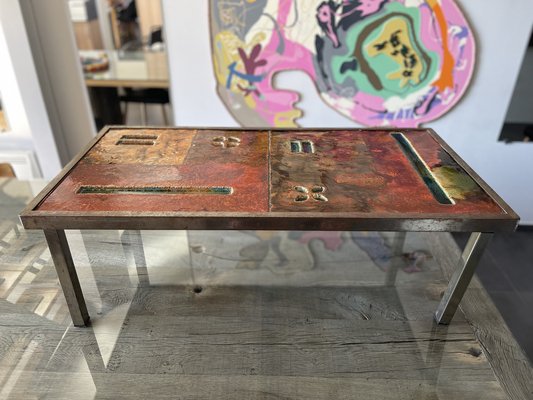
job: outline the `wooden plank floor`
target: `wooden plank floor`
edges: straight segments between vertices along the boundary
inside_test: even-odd
[[[463,304],[466,317],[460,312],[449,327],[436,327],[431,317],[446,283],[443,273],[449,273],[457,251],[448,235],[409,234],[404,251],[418,251],[420,264],[389,254],[392,235],[333,233],[315,235],[281,232],[142,232],[146,265],[140,263],[143,253],[135,235],[115,231],[67,232],[92,320],[90,328],[73,328],[42,233],[17,230],[16,213],[31,196],[31,188],[17,181],[0,181],[0,292],[0,399],[143,399],[148,398],[193,399],[531,399],[531,369],[483,289],[475,281]],[[397,264],[400,268],[394,285],[386,285],[387,270]]]
[[[488,247],[478,269],[478,276],[489,295],[504,318],[511,331],[531,362],[533,362],[533,320],[530,313],[533,308],[533,229],[523,226],[517,232],[495,234]],[[462,234],[454,234],[455,241],[462,247],[468,238]]]

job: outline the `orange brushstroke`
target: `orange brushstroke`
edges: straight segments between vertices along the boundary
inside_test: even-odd
[[[439,92],[443,92],[447,88],[454,88],[453,70],[455,61],[448,47],[448,28],[446,20],[440,4],[438,0],[427,0],[428,5],[430,6],[436,18],[442,39],[443,53],[443,62],[441,70],[441,74],[437,81],[433,85],[438,88]]]

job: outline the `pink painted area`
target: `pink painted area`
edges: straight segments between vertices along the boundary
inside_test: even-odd
[[[419,38],[426,48],[430,51],[437,53],[441,58],[443,53],[442,48],[440,33],[432,12],[430,6],[425,4],[419,8],[421,15],[421,28]]]
[[[298,241],[303,244],[307,244],[313,240],[316,239],[323,241],[326,249],[332,251],[336,251],[343,245],[343,240],[341,236],[341,232],[333,231],[311,231],[307,232],[304,232]]]
[[[461,99],[469,84],[474,71],[475,49],[475,42],[470,28],[465,17],[456,3],[451,0],[441,0],[441,6],[448,25],[448,41],[449,49],[455,61],[455,67],[453,72],[455,85],[453,89],[449,90],[437,95],[438,99],[442,102],[437,106],[432,108],[424,117],[419,119],[419,124],[431,121],[440,117],[446,113]],[[442,61],[442,38],[434,20],[434,16],[429,6],[425,5],[420,8],[422,16],[422,28],[420,37],[426,47],[430,50],[438,53]],[[466,35],[461,37],[464,32],[466,28]]]
[[[309,75],[313,81],[316,80],[316,76],[313,64],[313,54],[301,44],[290,41],[285,36],[284,29],[287,24],[287,19],[293,5],[293,0],[279,0],[279,6],[277,18],[277,22],[284,41],[285,48],[283,54],[280,54],[276,51],[280,43],[277,32],[273,30],[269,42],[260,54],[260,58],[267,60],[267,65],[258,71],[260,74],[266,72],[266,77],[256,85],[261,95],[261,96],[254,95],[255,100],[258,104],[256,111],[266,120],[275,127],[276,114],[289,112],[295,109],[294,105],[299,99],[298,93],[276,89],[272,85],[275,74],[282,71],[295,70],[299,70],[303,71]]]
[[[361,15],[364,17],[372,14],[379,10],[380,5],[386,0],[361,0],[361,4],[356,8],[357,10],[361,11]]]
[[[335,47],[339,47],[339,41],[337,36],[334,31],[334,28],[332,23],[334,16],[334,12],[327,3],[323,3],[317,11],[317,16],[318,20],[326,26],[326,34],[333,43]]]

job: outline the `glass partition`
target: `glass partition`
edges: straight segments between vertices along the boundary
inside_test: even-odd
[[[96,125],[98,129],[105,125],[156,125],[163,126],[172,125],[169,117],[171,113],[170,99],[168,90],[169,84],[168,64],[164,38],[161,0],[89,0],[82,2],[69,0],[71,18],[74,28],[75,38],[84,75],[84,79],[89,95]]]

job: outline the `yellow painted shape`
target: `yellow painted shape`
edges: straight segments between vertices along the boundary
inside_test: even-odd
[[[414,85],[419,85],[423,71],[423,66],[417,53],[414,49],[413,44],[409,35],[409,27],[406,21],[402,18],[392,18],[383,25],[383,30],[379,36],[366,46],[366,50],[369,56],[373,57],[380,54],[383,54],[393,59],[399,65],[399,69],[387,75],[387,79],[400,81],[399,85],[402,88],[411,81]],[[400,51],[402,45],[407,46],[410,50],[409,54],[414,56],[416,60],[415,66],[411,68],[404,67],[404,58]],[[396,34],[401,44],[394,48],[390,42],[390,39],[393,34]],[[386,46],[380,50],[376,49],[376,45],[386,42]],[[411,76],[404,76],[404,72],[409,70],[412,71]]]
[[[249,95],[244,97],[245,104],[251,109],[256,109],[257,105],[256,101],[255,100],[254,96]]]
[[[277,113],[274,118],[274,126],[277,127],[282,128],[297,127],[295,120],[301,117],[303,114],[301,110],[295,109],[296,110],[291,110]]]

